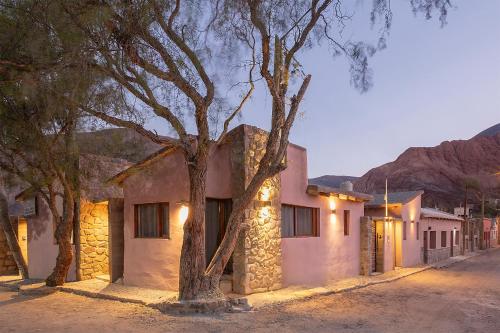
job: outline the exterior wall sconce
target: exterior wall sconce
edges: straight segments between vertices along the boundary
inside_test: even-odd
[[[258,206],[263,207],[270,206],[271,204],[270,195],[271,197],[271,192],[269,188],[270,187],[264,186],[260,189],[258,196],[259,201],[258,202]]]
[[[411,224],[414,224],[416,222],[413,220],[411,220]]]
[[[336,204],[333,196],[330,196],[329,199],[329,204],[331,212],[331,214],[336,214]]]
[[[433,228],[430,226],[429,225],[428,230],[431,230]]]
[[[184,224],[188,217],[189,213],[189,206],[187,201],[181,201],[177,203],[180,207],[179,212],[179,220],[182,226]]]

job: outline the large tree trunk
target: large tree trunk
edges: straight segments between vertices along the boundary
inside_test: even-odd
[[[0,182],[0,225],[4,231],[7,241],[10,250],[15,261],[19,271],[24,280],[25,279],[29,278],[28,269],[27,264],[22,254],[16,235],[12,226],[10,222],[8,211],[8,203],[6,194],[3,187]]]
[[[64,206],[63,219],[57,223],[57,226],[54,235],[58,245],[58,250],[59,250],[54,269],[50,276],[46,280],[47,286],[58,286],[64,284],[73,258],[73,251],[71,241],[71,236],[73,229],[74,208],[75,206],[72,194],[67,193],[65,192],[65,202]]]
[[[190,186],[189,214],[183,228],[184,232],[180,262],[179,285],[179,300],[192,300],[210,297],[202,289],[202,285],[204,273],[206,267],[205,252],[205,225],[206,183],[207,157],[194,163],[188,165]]]

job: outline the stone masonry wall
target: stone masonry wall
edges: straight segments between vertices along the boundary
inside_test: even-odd
[[[429,249],[428,252],[428,264],[431,264],[439,261],[444,260],[450,257],[450,253],[451,251],[449,247],[444,247],[446,248],[434,249]]]
[[[4,232],[3,228],[0,227],[0,275],[4,275],[17,274],[18,272],[16,264],[10,252]]]
[[[373,251],[373,223],[374,223],[370,217],[362,216],[360,223],[360,275],[370,275],[372,271],[372,267],[373,259],[372,261]]]
[[[265,181],[263,187],[269,188],[270,196],[270,204],[264,204],[256,198],[245,211],[245,223],[248,227],[243,233],[239,240],[233,255],[233,291],[244,294],[280,289],[282,284],[281,257],[281,230],[280,179],[279,175]],[[232,176],[235,195],[242,192],[251,180],[257,169],[260,158],[264,155],[267,136],[266,132],[250,126],[241,126],[234,134],[232,140]]]
[[[108,234],[108,205],[102,203],[96,204],[89,202],[82,202],[81,208],[80,221],[81,264],[80,267],[82,280],[86,280],[94,278],[99,275],[105,275],[109,274]]]

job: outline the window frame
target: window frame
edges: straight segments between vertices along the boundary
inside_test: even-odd
[[[441,248],[446,248],[447,246],[447,231],[441,231]],[[444,246],[443,244],[444,242]]]
[[[293,208],[293,236],[284,236],[281,231],[281,238],[301,238],[320,237],[320,208],[289,204],[282,203],[280,209],[281,213],[283,206],[289,207]],[[312,235],[297,235],[297,208],[304,208],[312,210],[311,216],[312,220]],[[282,231],[283,216],[281,216],[281,222],[280,227]]]
[[[345,210],[344,209],[343,214],[344,236],[349,236],[350,234],[350,210]]]
[[[134,204],[134,239],[170,239],[170,216],[167,216],[166,222],[167,226],[163,225],[163,208],[165,205],[168,209],[168,215],[170,215],[170,206],[169,202],[145,202],[143,203],[138,203]],[[139,236],[139,206],[143,206],[145,205],[156,205],[157,213],[157,227],[159,236],[155,237],[143,237]],[[163,233],[166,228],[166,234]]]

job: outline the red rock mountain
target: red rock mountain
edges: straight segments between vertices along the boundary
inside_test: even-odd
[[[500,126],[496,125],[469,140],[446,141],[435,147],[427,147],[409,148],[394,161],[372,169],[355,182],[355,189],[362,192],[371,193],[383,193],[385,186],[385,180],[387,176],[390,191],[424,190],[423,204],[432,207],[436,205],[441,208],[450,208],[458,206],[463,200],[465,179],[476,179],[484,186],[490,187],[492,197],[500,197],[500,184],[499,177],[494,174],[500,172]]]

